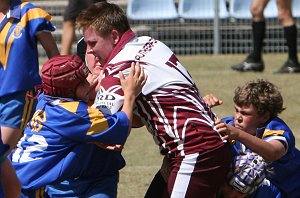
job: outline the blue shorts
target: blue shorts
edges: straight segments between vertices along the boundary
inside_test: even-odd
[[[96,179],[87,179],[67,180],[55,185],[50,185],[46,186],[46,192],[49,197],[61,197],[84,198],[112,198],[117,197],[117,189],[119,174],[117,173],[115,174]]]
[[[33,94],[33,91],[21,91],[23,92],[18,92],[8,95],[1,97],[0,98],[0,126],[4,126],[23,130],[31,117],[34,109],[35,109],[36,101],[33,97],[27,96]]]

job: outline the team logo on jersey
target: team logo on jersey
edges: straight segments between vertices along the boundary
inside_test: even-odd
[[[145,55],[151,51],[156,43],[157,43],[157,40],[153,39],[155,38],[150,38],[150,39],[143,47],[135,56],[135,60],[139,60],[144,57],[145,57]]]
[[[18,25],[14,28],[13,33],[13,37],[16,39],[21,37],[22,35],[22,33],[23,27],[19,25]]]
[[[113,93],[102,92],[98,92],[96,96],[95,102],[94,106],[102,111],[103,113],[108,114],[112,114],[118,112],[122,106],[124,101],[123,96]]]

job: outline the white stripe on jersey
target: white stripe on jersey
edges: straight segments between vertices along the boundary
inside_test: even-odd
[[[212,119],[209,115],[209,112],[204,107],[202,101],[197,97],[198,93],[195,89],[191,87],[187,88],[186,85],[168,85],[162,89],[158,89],[152,92],[151,97],[141,97],[144,102],[138,101],[138,105],[147,118],[148,121],[147,126],[148,130],[151,131],[157,140],[156,143],[160,143],[163,148],[166,148],[165,143],[168,141],[161,136],[157,138],[156,130],[162,130],[155,124],[158,122],[152,122],[152,119],[150,115],[154,115],[160,123],[165,123],[159,127],[163,127],[168,137],[170,137],[175,144],[177,144],[177,148],[181,156],[185,156],[184,149],[184,143],[186,136],[187,129],[188,125],[194,121],[201,122],[210,127],[214,127],[214,123]],[[177,97],[181,101],[187,101],[183,104],[187,104],[189,106],[180,106],[182,105],[173,106],[170,114],[170,109],[166,111],[162,105],[161,107],[160,101],[165,98],[174,98],[175,101]],[[197,112],[192,115],[202,115],[195,117],[187,118],[183,120],[178,121],[179,116],[182,116],[182,112]],[[177,123],[181,121],[180,128],[179,128]],[[170,148],[167,148],[169,152],[170,152]],[[169,113],[168,116],[164,113]],[[145,102],[147,101],[153,101],[151,102]]]
[[[200,155],[197,153],[194,154],[186,155],[183,159],[180,166],[179,170],[177,173],[176,179],[171,193],[171,198],[180,198],[185,197],[187,189],[188,188],[190,179],[194,169],[195,165],[197,161],[197,157]]]
[[[158,97],[161,95],[153,94],[153,100],[157,106],[156,109],[154,106],[155,105],[150,104],[151,108],[158,118],[161,123],[165,123],[164,126],[166,133],[171,137],[175,139],[175,138],[179,138],[179,135],[174,134],[174,131],[173,133],[172,128],[169,123],[168,120],[163,111],[163,109],[160,105],[160,104],[157,99],[157,95]],[[159,110],[159,114],[156,110],[157,107],[157,109]]]

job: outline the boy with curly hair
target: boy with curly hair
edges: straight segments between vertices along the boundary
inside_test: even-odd
[[[266,171],[266,178],[256,191],[248,196],[257,198],[260,197],[286,197],[293,198],[300,197],[300,184],[299,180],[300,176],[300,152],[295,146],[295,138],[291,130],[285,122],[277,116],[285,109],[283,106],[283,99],[281,93],[275,85],[266,80],[259,79],[257,80],[248,82],[244,85],[236,88],[233,99],[235,106],[235,116],[216,121],[216,127],[219,132],[223,134],[223,140],[227,140],[234,143],[233,147],[235,151],[235,155],[239,155],[243,153],[252,152],[256,153],[262,157],[267,162],[266,169],[271,171]],[[226,184],[223,190],[224,197],[245,197],[246,195],[239,192]]]

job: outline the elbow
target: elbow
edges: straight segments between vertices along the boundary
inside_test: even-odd
[[[267,155],[263,156],[262,156],[266,162],[270,163],[271,162],[279,160],[284,154],[282,154],[282,153],[278,151],[275,151]]]

